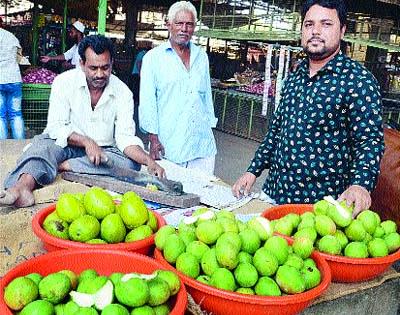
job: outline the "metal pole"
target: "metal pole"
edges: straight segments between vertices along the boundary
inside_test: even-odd
[[[37,65],[38,53],[38,38],[39,40],[38,31],[38,7],[37,0],[34,1],[33,14],[33,26],[32,33],[33,31],[32,42],[32,63],[33,65]]]
[[[213,21],[212,25],[212,29],[215,29],[215,25],[216,13],[217,0],[215,0],[214,6]]]
[[[253,117],[254,105],[254,101],[252,98],[251,103],[251,105],[249,121],[248,137],[250,140],[251,136],[253,121]]]
[[[250,8],[249,10],[248,29],[249,30],[251,29],[251,25],[253,17],[254,9],[254,0],[251,0]]]
[[[199,30],[201,30],[202,23],[203,7],[204,0],[201,0],[199,12]]]
[[[5,17],[4,24],[7,25],[8,21],[8,1],[6,0],[5,3],[5,8],[4,6],[5,13]]]
[[[61,49],[62,53],[64,53],[66,49],[66,39],[67,21],[68,4],[68,0],[64,0],[63,20],[62,38],[62,45]]]
[[[231,28],[235,27],[234,26],[235,17],[236,5],[236,0],[234,0],[233,10],[232,15]]]
[[[107,0],[99,0],[98,9],[98,34],[100,34],[104,35],[106,30],[106,23],[107,5]]]

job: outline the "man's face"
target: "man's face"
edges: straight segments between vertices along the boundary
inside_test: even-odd
[[[98,55],[89,47],[85,50],[86,61],[81,60],[81,69],[84,71],[89,88],[94,89],[102,89],[108,84],[112,69],[112,63],[110,55],[108,51]]]
[[[193,34],[195,26],[195,22],[194,17],[192,13],[188,11],[179,11],[173,20],[167,22],[167,26],[170,33],[170,40],[173,44],[180,45],[187,45],[189,42]]]
[[[345,31],[345,25],[341,29],[339,18],[336,10],[327,8],[317,5],[313,5],[306,14],[302,26],[302,34],[301,43],[304,50],[311,60],[322,60],[338,52],[340,48],[340,42],[344,35]]]
[[[69,35],[71,39],[75,42],[79,41],[78,40],[78,36],[80,33],[76,28],[72,26],[69,32]]]

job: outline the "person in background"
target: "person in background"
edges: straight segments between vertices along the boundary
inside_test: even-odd
[[[144,56],[141,71],[139,119],[141,129],[148,133],[150,144],[150,154],[155,160],[163,157],[168,160],[187,168],[195,168],[209,174],[213,174],[216,154],[216,145],[212,129],[217,125],[212,101],[208,59],[206,52],[191,42],[196,23],[197,15],[195,7],[189,1],[180,1],[175,3],[169,8],[167,24],[170,40],[151,50]]]
[[[134,100],[134,107],[135,105],[134,115],[135,123],[139,124],[138,121],[138,111],[139,101],[140,79],[140,74],[142,63],[143,58],[146,53],[152,48],[152,42],[144,41],[140,41],[138,42],[137,53],[134,62],[133,66],[132,75],[132,89]]]
[[[64,61],[63,68],[66,70],[74,68],[79,65],[80,59],[78,50],[78,46],[84,37],[85,27],[83,23],[79,21],[77,21],[72,24],[69,34],[70,38],[74,41],[74,45],[70,49],[64,53],[56,56],[42,56],[40,60],[44,63],[55,60],[58,61]]]
[[[165,177],[165,172],[143,149],[143,143],[135,134],[135,125],[133,119],[133,101],[132,94],[128,87],[115,76],[111,74],[114,57],[114,47],[110,40],[100,35],[93,35],[84,38],[79,47],[79,53],[81,57],[80,67],[65,72],[56,77],[52,85],[49,105],[48,122],[43,134],[36,136],[24,151],[19,159],[15,168],[6,179],[4,183],[5,190],[0,192],[0,205],[13,205],[17,207],[25,207],[33,205],[35,201],[32,191],[38,187],[52,183],[56,177],[58,170],[66,170],[81,173],[103,175],[112,175],[114,168],[106,166],[112,164],[119,167],[139,170],[142,164],[146,165],[149,173],[161,177]]]
[[[240,177],[233,186],[233,193],[238,197],[243,194],[247,194],[263,170],[269,169],[268,176],[262,190],[278,204],[291,203],[313,203],[328,195],[344,200],[350,205],[354,205],[354,217],[361,211],[369,208],[371,204],[370,192],[374,189],[379,171],[380,160],[384,150],[381,97],[376,79],[363,66],[344,55],[340,50],[340,43],[345,33],[347,11],[343,0],[305,0],[302,12],[302,32],[301,43],[308,57],[300,63],[295,71],[289,74],[282,91],[282,98],[266,137],[258,149],[245,174]]]
[[[0,139],[7,139],[9,126],[10,126],[12,138],[17,139],[25,139],[24,122],[22,112],[22,80],[18,62],[18,60],[21,55],[21,47],[17,38],[11,33],[3,28],[3,22],[0,17]]]
[[[133,88],[134,98],[136,94],[137,96],[137,100],[139,97],[140,77],[140,73],[143,59],[144,55],[151,49],[152,49],[152,42],[140,41],[138,42],[137,53],[134,62],[132,71],[133,81]]]

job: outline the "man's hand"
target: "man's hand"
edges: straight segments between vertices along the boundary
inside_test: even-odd
[[[51,57],[47,56],[42,56],[40,59],[41,62],[46,63],[50,61],[51,59]]]
[[[93,139],[89,138],[88,137],[85,141],[85,145],[84,145],[86,153],[89,159],[94,165],[98,166],[106,157],[103,152],[101,148]]]
[[[159,142],[158,136],[154,134],[150,134],[149,136],[150,146],[150,157],[154,160],[160,160],[163,155],[164,157],[165,152],[164,148],[160,141]]]
[[[242,196],[247,196],[249,193],[256,180],[256,176],[249,172],[247,172],[241,176],[236,182],[233,186],[232,191],[234,195],[238,198]]]
[[[64,61],[62,64],[62,67],[66,70],[72,69],[76,67],[73,65],[68,61]]]
[[[342,193],[338,199],[338,201],[342,201],[345,200],[347,205],[349,207],[354,204],[353,216],[354,218],[361,212],[367,209],[371,206],[371,198],[370,194],[364,187],[357,185],[352,185]]]
[[[151,174],[156,176],[160,178],[164,178],[166,177],[165,170],[158,164],[153,160],[150,160],[147,165],[148,172]]]

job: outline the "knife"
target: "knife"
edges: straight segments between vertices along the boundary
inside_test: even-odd
[[[156,176],[126,168],[123,168],[115,165],[113,160],[107,157],[101,161],[102,165],[113,171],[111,176],[119,180],[127,182],[141,186],[145,186],[149,184],[155,185],[159,190],[164,191],[172,195],[183,195],[183,186],[181,182],[174,181],[164,178],[160,178]]]

